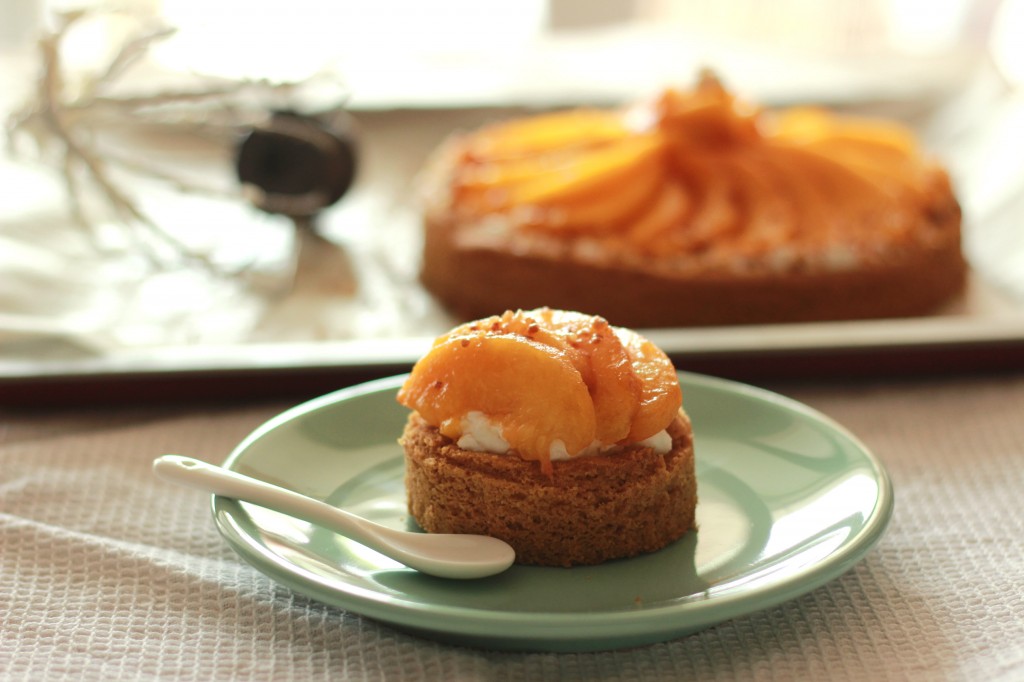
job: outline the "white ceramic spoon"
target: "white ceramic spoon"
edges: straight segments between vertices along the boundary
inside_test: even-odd
[[[164,455],[153,462],[154,472],[163,479],[226,497],[248,502],[307,521],[342,535],[423,573],[441,577],[465,579],[485,577],[499,573],[510,567],[515,557],[513,548],[499,539],[481,535],[416,533],[389,528],[301,494],[195,459],[177,455]]]

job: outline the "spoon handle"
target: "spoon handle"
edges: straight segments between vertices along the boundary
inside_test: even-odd
[[[376,524],[325,503],[275,485],[196,459],[178,455],[163,455],[153,462],[153,471],[163,479],[214,494],[251,503],[310,522],[341,534],[363,544],[375,546],[377,537],[374,528]]]

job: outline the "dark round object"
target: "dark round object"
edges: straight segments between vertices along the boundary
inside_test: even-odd
[[[355,144],[349,131],[308,116],[286,111],[275,112],[268,123],[254,128],[238,144],[236,159],[237,175],[254,204],[264,211],[296,217],[309,217],[338,201],[352,185],[356,174],[356,159]]]

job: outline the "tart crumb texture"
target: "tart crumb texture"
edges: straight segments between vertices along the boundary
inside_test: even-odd
[[[599,313],[613,323],[634,328],[896,317],[931,313],[964,289],[967,267],[961,251],[961,212],[946,170],[923,151],[911,131],[896,122],[838,115],[812,106],[768,111],[738,99],[708,72],[690,92],[672,89],[622,110],[578,109],[501,122],[452,137],[439,149],[421,175],[425,234],[421,281],[443,304],[468,319],[499,310],[548,306]]]
[[[507,541],[516,551],[516,563],[560,567],[595,564],[659,550],[695,528],[697,490],[691,425],[684,413],[680,411],[668,429],[674,443],[668,454],[660,455],[645,447],[630,446],[612,455],[588,457],[554,462],[554,475],[549,477],[523,459],[463,450],[413,412],[401,440],[406,453],[406,482],[409,511],[421,527],[430,532],[485,534]]]

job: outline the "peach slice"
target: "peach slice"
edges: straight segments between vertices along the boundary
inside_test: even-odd
[[[893,197],[901,197],[906,194],[913,198],[920,198],[924,192],[921,173],[922,165],[915,160],[892,149],[862,145],[853,142],[833,139],[821,141],[808,147],[816,152],[842,162],[846,168],[878,187],[881,192]]]
[[[884,195],[880,192],[877,184],[868,181],[862,176],[852,171],[844,165],[809,148],[797,148],[779,150],[793,169],[808,182],[820,186],[822,190],[831,200],[833,211],[854,213],[878,205],[879,200],[884,200]]]
[[[626,229],[629,218],[643,211],[644,206],[650,203],[665,179],[661,164],[657,158],[651,157],[636,165],[626,178],[623,173],[615,173],[599,184],[595,184],[588,195],[565,201],[558,198],[541,203],[541,207],[546,209],[546,222],[542,223],[544,227],[570,230],[584,228],[600,233]]]
[[[834,136],[806,143],[801,146],[841,161],[845,156],[869,165],[892,166],[898,172],[904,168],[915,164],[916,156],[911,156],[896,147],[868,144],[858,140]]]
[[[730,102],[706,102],[680,111],[663,114],[659,128],[666,134],[696,148],[725,148],[741,144],[748,144],[760,138],[753,118],[738,115]]]
[[[687,250],[700,247],[726,238],[740,228],[738,208],[733,199],[735,192],[733,181],[725,171],[725,166],[712,159],[702,163],[689,164],[684,176],[695,197],[693,209],[689,219],[683,228],[668,235],[667,239],[675,248]]]
[[[612,327],[603,318],[589,316],[574,312],[541,309],[531,312],[543,320],[551,329],[564,335],[565,342],[574,348],[583,350],[589,364],[582,373],[591,395],[596,419],[595,438],[603,444],[609,445],[623,441],[627,438],[634,417],[640,406],[642,385],[634,371],[631,358]]]
[[[822,230],[827,223],[834,219],[834,213],[830,208],[830,200],[822,193],[821,188],[808,183],[803,175],[786,163],[784,155],[775,153],[776,147],[768,146],[758,160],[768,175],[775,178],[778,184],[777,194],[791,212],[794,232],[804,236]]]
[[[757,109],[738,102],[711,72],[704,71],[695,90],[687,94],[676,90],[666,90],[655,102],[653,108],[660,129],[676,140],[697,148],[721,148],[753,142],[761,138],[757,126]]]
[[[733,155],[728,161],[727,170],[737,185],[737,195],[743,206],[747,226],[734,242],[737,252],[746,254],[759,253],[780,247],[790,241],[793,233],[793,217],[795,209],[784,200],[785,192],[784,180],[776,174],[770,172],[760,158],[760,153]]]
[[[581,375],[586,384],[589,378],[589,361],[583,349],[579,348],[579,344],[574,343],[565,330],[552,329],[549,309],[543,308],[531,311],[507,311],[503,314],[465,323],[456,327],[448,333],[435,340],[434,346],[440,345],[449,339],[458,337],[486,335],[498,336],[517,335],[532,342],[545,345],[564,353],[566,358]]]
[[[668,425],[682,406],[682,393],[676,371],[670,359],[653,343],[631,330],[623,328],[614,328],[630,358],[633,370],[641,384],[641,397],[639,409],[634,417],[626,440],[630,442],[641,441],[658,433]]]
[[[578,162],[580,152],[576,150],[564,150],[540,155],[534,155],[502,160],[486,160],[475,163],[469,163],[460,168],[454,182],[456,187],[470,191],[481,191],[530,181],[540,175],[560,171]]]
[[[485,333],[497,335],[516,335],[561,351],[581,376],[591,397],[596,420],[594,438],[607,446],[627,438],[633,417],[639,408],[641,393],[641,385],[633,370],[631,359],[611,326],[602,318],[579,313],[542,308],[536,310],[510,312],[462,325],[451,332],[448,337]]]
[[[510,187],[510,201],[515,204],[538,204],[567,203],[592,199],[600,196],[608,189],[629,181],[637,170],[650,163],[664,151],[664,140],[658,135],[645,135],[625,139],[579,155],[572,164],[552,172],[541,174],[529,181]]]
[[[628,236],[629,240],[639,244],[646,244],[658,240],[662,235],[683,224],[692,207],[692,199],[690,193],[678,182],[668,177],[646,210],[631,223]]]
[[[616,229],[624,229],[623,221],[641,211],[657,192],[664,179],[659,165],[653,159],[638,166],[632,177],[625,183],[617,173],[602,184],[593,186],[593,196],[581,196],[565,202],[556,197],[544,203],[532,204],[534,210],[523,213],[521,219],[524,224],[554,230],[570,230],[584,228],[603,233]],[[492,186],[465,184],[454,187],[456,202],[462,211],[470,215],[481,215],[491,212],[507,212],[521,204],[515,190],[506,183]]]
[[[770,121],[770,136],[801,144],[812,143],[828,139],[850,141],[858,144],[886,148],[906,156],[917,155],[917,142],[913,134],[906,128],[898,124],[876,119],[845,117],[841,120],[819,108],[809,107],[798,107],[783,112]]]
[[[583,145],[590,145],[625,138],[629,132],[621,116],[614,112],[592,109],[579,109],[540,115],[496,124],[483,129],[473,136],[469,152],[473,157],[495,159],[534,154],[538,152]]]
[[[639,209],[655,192],[662,176],[661,139],[654,136],[644,136],[581,151],[522,158],[500,163],[469,165],[462,170],[453,187],[457,203],[467,212],[481,214],[491,211],[506,211],[518,206],[535,206],[542,220],[529,223],[559,229],[587,226],[613,226]]]
[[[524,459],[540,461],[544,470],[550,471],[550,447],[553,441],[561,440],[570,454],[576,454],[592,443],[596,425],[594,409],[586,384],[562,350],[515,335],[494,336],[480,334],[473,336],[454,336],[442,341],[417,363],[397,396],[400,403],[419,412],[428,423],[438,425],[442,433],[451,437],[460,435],[458,420],[475,409],[502,426],[504,438]]]
[[[866,216],[867,212],[877,207],[881,195],[875,187],[844,167],[809,150],[774,144],[767,147],[762,162],[781,179],[785,179],[785,187],[780,193],[789,198],[788,205],[794,210],[795,228],[805,244],[829,242],[830,235],[846,233],[854,220]]]

